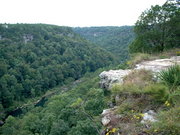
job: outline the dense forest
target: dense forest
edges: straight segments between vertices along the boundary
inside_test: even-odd
[[[145,60],[151,60],[157,58],[168,58],[175,55],[180,55],[179,48],[180,38],[180,15],[179,0],[167,0],[166,4],[153,6],[142,13],[134,27],[129,26],[117,27],[101,27],[79,28],[59,27],[59,26],[40,24],[1,24],[0,28],[0,118],[5,121],[0,128],[0,134],[5,135],[100,135],[114,135],[118,134],[123,135],[129,134],[130,135],[180,135],[180,116],[179,118],[180,110],[180,66],[177,64],[157,74],[145,69],[137,70],[132,69],[136,64]],[[125,82],[113,86],[110,90],[104,89],[99,87],[99,75],[102,71],[110,69],[109,65],[116,64],[119,58],[119,64],[124,60],[128,58],[128,46],[132,57],[126,62],[118,66],[112,65],[113,69],[118,69],[122,67],[129,70],[130,67],[132,72],[123,78]],[[118,123],[114,120],[109,127],[102,125],[101,121],[103,109],[111,108],[116,109],[111,115],[116,115],[120,120]],[[144,125],[141,121],[148,110],[153,110],[156,114],[158,120],[153,123],[148,122]],[[4,114],[11,111],[16,107],[25,105],[27,107],[21,108],[22,113],[17,116],[11,116],[5,117]],[[55,94],[48,97],[43,105],[35,106],[33,102],[54,91],[59,91]],[[28,103],[25,101],[29,99],[36,99]],[[64,91],[64,86],[69,89]],[[73,85],[70,89],[69,85]]]
[[[118,27],[109,26],[105,27],[81,27],[83,28],[77,27],[73,29],[73,30],[78,33],[86,39],[96,44],[105,49],[113,54],[118,58],[119,62],[125,61],[128,57],[128,46],[133,40],[135,36],[133,30],[133,26],[124,26]]]
[[[58,85],[62,85],[67,83],[78,79],[87,72],[93,72],[99,68],[107,66],[115,63],[114,57],[106,51],[96,46],[85,40],[72,31],[72,29],[68,27],[62,27],[50,25],[38,24],[1,24],[0,27],[0,104],[0,109],[2,114],[3,110],[8,111],[12,109],[12,107],[18,106],[19,102],[25,100],[28,98],[33,98],[41,95],[49,89],[54,87]]]
[[[99,82],[98,75],[102,70],[93,73],[89,73],[84,76],[86,77],[81,78],[81,83],[77,86],[69,91],[63,92],[48,99],[48,100],[43,107],[39,106],[40,107],[35,107],[32,105],[28,106],[28,113],[26,108],[22,111],[27,113],[25,115],[21,115],[18,117],[14,117],[10,116],[6,119],[6,123],[0,129],[1,133],[4,135],[62,135],[98,135],[102,126],[100,122],[99,115],[107,105],[105,99],[104,92],[101,88],[100,90],[98,82]],[[59,87],[59,92],[62,89]]]

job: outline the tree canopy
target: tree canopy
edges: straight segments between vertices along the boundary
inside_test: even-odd
[[[165,49],[167,49],[175,47],[179,47],[180,38],[180,15],[179,2],[174,0],[168,0],[166,3],[161,6],[157,5],[153,6],[149,9],[143,12],[137,21],[135,25],[134,29],[136,36],[136,38],[130,46],[130,51],[133,52],[149,52],[149,53],[162,51]]]
[[[20,101],[23,101],[27,98],[31,98],[42,95],[44,93],[49,89],[54,87],[58,85],[62,85],[68,82],[79,79],[84,74],[87,72],[92,72],[99,68],[107,66],[115,62],[114,58],[111,54],[104,50],[92,44],[73,32],[71,28],[67,27],[63,27],[50,25],[38,24],[1,24],[0,27],[0,94],[0,103],[5,110],[7,110],[14,105]]]
[[[80,28],[78,27],[73,29],[74,31],[78,33],[86,39],[105,49],[115,55],[116,58],[121,62],[125,61],[128,57],[128,45],[133,41],[134,37],[133,26],[123,26],[119,27],[111,26],[107,26],[105,27],[84,27]]]

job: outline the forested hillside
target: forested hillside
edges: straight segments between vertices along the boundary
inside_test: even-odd
[[[128,45],[133,41],[134,37],[133,26],[127,26],[115,27],[112,26],[108,27],[85,27],[79,28],[81,27],[74,28],[74,31],[78,33],[85,38],[92,42],[109,51],[115,55],[120,60],[118,61],[123,61],[127,59],[128,55]]]
[[[28,107],[28,112],[18,117],[9,116],[6,120],[4,125],[0,129],[0,134],[5,135],[98,135],[102,126],[98,117],[98,116],[103,110],[107,106],[104,98],[105,98],[103,90],[98,88],[99,86],[98,73],[101,71],[94,73],[88,73],[85,77],[81,78],[81,83],[76,87],[68,91],[59,94],[52,97],[47,101],[43,107],[36,107],[32,106]],[[57,88],[60,90],[62,88]]]
[[[87,72],[92,72],[99,68],[107,66],[114,63],[114,58],[109,53],[85,40],[78,35],[73,32],[71,28],[67,27],[62,27],[50,25],[38,24],[1,24],[0,27],[0,109],[2,114],[3,110],[7,111],[12,109],[12,107],[18,106],[19,103],[27,98],[33,98],[41,95],[49,89],[54,87],[58,85],[62,85],[72,81],[78,79]]]
[[[0,134],[5,135],[118,135],[179,135],[180,133],[180,70],[180,47],[179,43],[180,39],[180,27],[179,23],[180,15],[179,0],[169,0],[161,6],[157,5],[153,6],[142,13],[134,27],[127,26],[119,27],[105,27],[73,28],[39,24],[13,24],[15,25],[3,24],[0,25],[0,126]],[[6,115],[17,106],[22,111],[17,115]],[[115,58],[119,58],[119,66],[111,66],[114,70],[110,69],[109,65],[116,63]],[[120,63],[128,58],[128,44],[131,43],[129,47],[131,56],[127,62]],[[36,103],[42,100],[44,99],[43,104],[37,105]],[[110,50],[111,54],[104,50]],[[134,37],[133,28],[136,35]],[[117,57],[112,56],[111,52]],[[100,49],[97,45],[104,49]]]

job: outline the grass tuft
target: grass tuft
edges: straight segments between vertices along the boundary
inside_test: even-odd
[[[130,60],[128,62],[127,60],[127,65],[129,65],[129,67],[133,68],[135,65],[143,61],[148,60],[150,59],[150,55],[145,53],[136,53],[132,55]]]
[[[167,111],[161,112],[158,117],[158,122],[154,123],[151,128],[150,130],[150,134],[167,135],[180,135],[180,129],[179,131],[180,127],[180,107],[176,107],[178,108],[173,108]]]

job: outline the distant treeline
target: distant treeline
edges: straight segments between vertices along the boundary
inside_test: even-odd
[[[106,27],[85,27],[79,28],[81,27],[74,28],[74,31],[78,33],[86,39],[87,39],[92,42],[107,50],[116,56],[120,62],[125,61],[128,57],[128,46],[134,39],[134,37],[133,26],[124,26],[118,27],[108,26]]]

